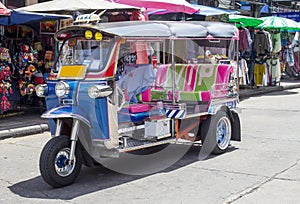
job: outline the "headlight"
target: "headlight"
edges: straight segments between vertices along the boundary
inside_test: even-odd
[[[58,97],[63,97],[69,94],[70,88],[68,84],[65,82],[61,81],[57,83],[55,87],[55,92]]]
[[[96,85],[94,86],[89,87],[88,91],[88,95],[92,98],[97,98],[106,97],[112,94],[113,91],[111,87],[110,86]]]
[[[35,87],[36,95],[39,97],[44,97],[48,95],[48,88],[47,84],[39,84]]]

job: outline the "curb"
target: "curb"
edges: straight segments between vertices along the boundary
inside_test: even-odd
[[[256,96],[260,96],[268,93],[281,91],[285,90],[292,89],[300,88],[300,84],[292,84],[294,85],[278,86],[271,87],[260,89],[256,89],[247,93],[241,93],[239,97],[240,99],[241,100],[246,99],[250,97]]]
[[[36,125],[25,127],[17,128],[6,130],[0,131],[0,140],[10,138],[25,136],[29,135],[42,133],[49,130],[49,128],[48,124],[39,124],[41,125]]]

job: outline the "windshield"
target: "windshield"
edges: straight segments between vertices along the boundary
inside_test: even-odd
[[[58,70],[63,65],[87,65],[87,72],[98,72],[104,69],[107,64],[110,54],[114,44],[114,38],[107,38],[100,41],[94,40],[88,40],[84,38],[71,38],[64,42],[60,44],[60,52],[57,64]]]

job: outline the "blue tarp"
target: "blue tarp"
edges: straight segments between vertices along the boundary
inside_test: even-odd
[[[239,14],[240,12],[232,10],[228,10],[219,8],[212,7],[200,5],[193,5],[194,8],[200,9],[200,11],[195,13],[196,14],[207,16],[221,15],[224,14]]]
[[[47,14],[39,13],[27,12],[21,11],[11,10],[11,14],[10,16],[6,16],[0,17],[0,25],[6,26],[17,25],[24,25],[32,23],[39,21],[56,20],[61,19],[72,18],[72,16],[68,15]]]
[[[287,12],[285,13],[272,13],[273,16],[275,16],[287,18],[293,20],[297,22],[300,22],[300,12]]]
[[[240,9],[243,10],[247,11],[251,11],[251,4],[250,2],[242,1],[236,1],[241,5]],[[261,8],[260,13],[269,13],[269,6],[270,5],[266,4]],[[261,0],[260,2],[262,3],[266,3],[266,1]]]

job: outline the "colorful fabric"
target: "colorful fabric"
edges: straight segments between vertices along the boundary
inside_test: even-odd
[[[197,64],[177,64],[175,67],[175,100],[194,101],[209,101],[213,97],[221,97],[227,94],[227,90],[223,89],[221,85],[228,84],[229,73],[233,70],[232,66],[228,65],[219,65],[205,64],[201,65]],[[163,65],[158,68],[157,77],[154,85],[154,89],[151,90],[151,95],[152,99],[157,100],[173,100],[172,85],[172,65]]]
[[[260,86],[258,85],[263,85],[263,78],[266,73],[266,65],[264,64],[255,64],[254,69],[254,73],[256,84],[256,85]]]
[[[134,69],[120,79],[117,84],[121,89],[126,91],[129,97],[130,101],[134,103],[138,102],[136,96],[144,91],[146,91],[153,83],[155,79],[155,74],[153,68],[153,66],[149,64],[145,65],[140,65],[135,69]]]
[[[277,53],[281,51],[282,49],[281,40],[281,36],[280,32],[278,33],[273,33],[271,36],[273,48],[272,52],[275,53]]]

